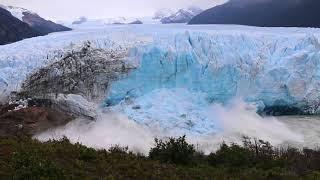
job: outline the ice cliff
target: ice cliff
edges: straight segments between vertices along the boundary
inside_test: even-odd
[[[138,58],[138,68],[124,79],[113,84],[107,100],[107,105],[113,105],[124,99],[139,97],[158,89],[183,89],[193,92],[206,93],[206,100],[210,103],[225,103],[235,97],[242,97],[245,101],[257,104],[259,109],[274,107],[280,112],[268,112],[272,114],[285,114],[293,112],[310,114],[319,113],[320,96],[319,91],[319,75],[320,46],[318,38],[310,33],[302,36],[290,36],[266,34],[249,34],[235,33],[231,34],[198,32],[187,31],[175,35],[167,39],[162,39],[142,48],[132,50],[131,55]]]
[[[122,49],[117,51],[97,49],[92,48],[90,42],[86,42],[80,50],[66,53],[60,60],[40,69],[29,75],[22,85],[19,95],[21,96],[39,98],[47,98],[53,95],[60,94],[77,94],[82,96],[91,101],[98,102],[105,97],[110,84],[120,78],[123,74],[127,74],[131,68],[125,64],[123,59],[126,55],[126,50]]]
[[[137,26],[133,25],[117,26],[80,30],[31,39],[0,47],[0,92],[8,92],[12,90],[21,89],[21,84],[31,72],[41,78],[50,79],[54,75],[58,75],[57,82],[63,79],[68,79],[67,73],[59,75],[59,70],[68,71],[64,66],[60,66],[59,62],[69,62],[84,68],[83,73],[88,69],[99,72],[97,77],[86,86],[86,77],[82,78],[75,73],[70,74],[75,77],[70,79],[78,81],[64,87],[60,87],[61,83],[50,82],[49,91],[54,88],[59,91],[67,90],[71,93],[86,95],[82,90],[88,87],[100,87],[105,94],[103,104],[106,109],[124,113],[131,119],[149,126],[157,126],[166,129],[177,128],[183,131],[193,132],[204,134],[220,128],[214,116],[210,115],[210,107],[214,104],[220,103],[225,105],[234,98],[242,98],[247,102],[256,106],[258,110],[272,115],[289,114],[318,114],[320,102],[320,55],[319,30],[315,29],[291,28],[258,28],[238,26],[227,26],[145,25]],[[99,73],[106,66],[112,66],[112,63],[101,60],[100,54],[112,49],[127,49],[123,61],[126,66],[130,67],[131,71],[123,71],[121,63],[115,66],[115,72],[103,72],[104,76]],[[73,54],[73,47],[84,42],[91,42],[94,48],[89,58],[84,57],[78,62],[80,54],[74,54],[70,58],[62,59],[66,52]],[[125,72],[119,77],[108,81],[108,76],[118,72]],[[33,79],[31,75],[29,83],[35,85],[39,84],[38,78]],[[72,69],[74,73],[82,70]],[[95,93],[88,96],[97,97]]]

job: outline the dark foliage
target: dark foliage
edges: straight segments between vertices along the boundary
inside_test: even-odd
[[[277,149],[271,146],[270,143],[255,139],[244,137],[243,146],[235,144],[228,145],[223,143],[218,151],[207,156],[196,151],[193,145],[187,144],[185,136],[176,139],[171,137],[167,141],[161,140],[156,140],[155,146],[150,152],[150,156],[147,157],[130,152],[127,147],[114,146],[108,150],[97,150],[86,147],[80,144],[71,144],[67,138],[64,138],[59,141],[51,141],[43,143],[28,138],[24,139],[0,139],[0,179],[291,179],[320,179],[320,150],[305,149],[301,151],[293,148],[281,149]]]
[[[184,136],[176,139],[175,138],[171,138],[170,137],[168,141],[158,140],[160,139],[155,139],[155,147],[151,149],[149,154],[149,158],[154,160],[158,160],[165,163],[170,163],[182,165],[189,165],[193,163],[195,158],[194,157],[196,152],[194,146],[187,143],[186,141],[186,137]]]
[[[231,146],[225,145],[227,144],[222,144],[219,150],[215,153],[211,153],[208,157],[209,164],[213,166],[221,166],[219,165],[230,167],[247,167],[251,166],[252,160],[253,158],[251,152],[247,149],[245,149],[239,146],[240,145],[232,144]]]
[[[224,167],[251,168],[256,168],[264,170],[268,170],[276,168],[285,170],[292,173],[300,176],[304,176],[312,172],[320,171],[320,151],[318,150],[307,149],[299,150],[291,147],[285,148],[280,149],[272,147],[270,143],[260,140],[255,139],[251,139],[247,137],[243,137],[243,147],[235,144],[230,145],[222,144],[220,149],[215,153],[211,153],[208,157],[209,164],[213,166],[219,167],[223,166]]]

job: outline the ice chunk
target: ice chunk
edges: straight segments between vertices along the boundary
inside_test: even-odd
[[[168,132],[175,132],[179,134],[191,133],[202,134],[219,130],[219,122],[215,121],[213,115],[211,118],[208,114],[208,109],[210,105],[207,98],[207,94],[203,93],[189,91],[185,89],[165,89],[158,89],[145,94],[137,98],[132,101],[129,99],[123,101],[118,105],[112,108],[112,110],[124,113],[131,119],[139,123],[154,129],[160,128],[161,129]]]

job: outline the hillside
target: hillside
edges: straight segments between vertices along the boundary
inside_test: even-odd
[[[32,28],[40,34],[42,35],[46,35],[53,32],[68,31],[72,29],[66,27],[59,24],[57,24],[49,20],[47,20],[43,18],[36,13],[26,9],[18,7],[10,6],[5,6],[1,5],[1,7],[7,10],[15,17],[21,21],[26,23]]]
[[[320,1],[314,0],[294,0],[296,1],[286,0],[279,1],[277,0],[232,0],[220,6],[214,7],[205,11],[192,19],[188,24],[235,24],[255,26],[272,27],[320,27],[320,19],[314,17],[319,17],[320,13],[318,10],[320,6]]]
[[[10,12],[0,7],[0,45],[1,45],[21,40],[23,39],[32,37],[40,35],[41,34],[37,32],[33,29],[27,24],[14,17]]]
[[[23,21],[33,28],[35,30],[40,33],[44,35],[46,35],[53,32],[70,31],[71,29],[62,25],[54,23],[54,22],[47,20],[43,19],[43,18],[36,14],[33,14],[28,12],[24,12],[23,14],[24,16],[22,17]]]

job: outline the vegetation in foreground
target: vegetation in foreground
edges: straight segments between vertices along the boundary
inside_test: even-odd
[[[222,144],[220,148],[217,152],[206,155],[196,151],[194,145],[188,144],[184,136],[179,138],[170,138],[167,140],[155,140],[155,145],[150,151],[148,156],[132,153],[126,148],[116,146],[107,150],[97,150],[86,147],[80,144],[71,144],[67,138],[57,141],[51,141],[44,143],[27,138],[21,139],[0,139],[0,179],[291,179],[320,179],[320,150],[305,149],[300,151],[294,148],[280,149],[276,149],[266,142],[245,137],[243,141],[244,146]]]

